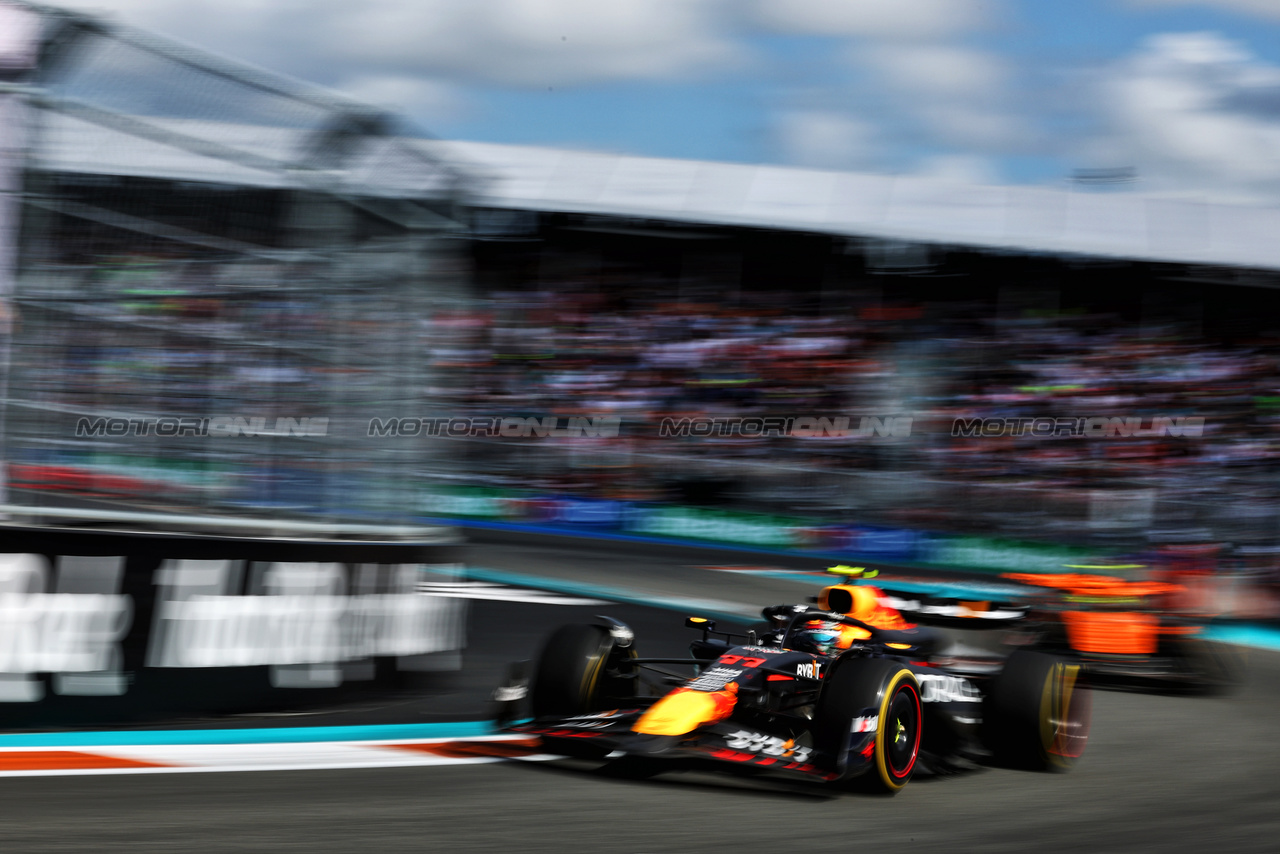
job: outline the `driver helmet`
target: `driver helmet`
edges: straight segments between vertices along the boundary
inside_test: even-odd
[[[811,652],[826,655],[841,636],[841,628],[840,623],[817,620],[806,622],[794,639],[792,646],[798,650]]]

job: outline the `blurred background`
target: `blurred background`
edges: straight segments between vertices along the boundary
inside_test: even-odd
[[[280,28],[280,9],[121,1],[91,14],[11,3],[2,9],[5,204],[0,219],[7,389],[2,440],[10,511],[54,519],[62,511],[377,522],[481,520],[872,554],[886,559],[1023,568],[1069,555],[1151,555],[1276,583],[1280,537],[1279,241],[1280,21],[1267,3],[1153,1],[1047,11],[1032,3],[725,3],[499,4],[483,17],[468,4],[377,2],[360,13],[316,3],[303,27]],[[370,419],[619,418],[616,435],[373,435]],[[849,435],[662,435],[664,418],[850,418]],[[957,418],[1139,419],[1135,435],[955,435]],[[1160,418],[1203,418],[1203,428],[1181,433],[1148,429]],[[208,435],[208,419],[247,428],[234,436]],[[206,419],[190,429],[161,420]],[[874,429],[901,418],[909,430]]]
[[[1025,851],[1029,838],[1169,840],[1161,850],[1274,849],[1280,584],[1280,3],[1270,0],[325,0],[0,0],[0,731],[13,850],[139,848],[264,850],[279,840],[305,840],[312,851],[389,850],[563,851],[609,839],[632,850],[705,850],[709,813],[722,843],[829,844],[834,830],[901,844],[903,802],[937,821],[911,823],[912,842]],[[1050,780],[979,769],[888,802],[743,779],[616,786],[571,762],[481,762],[541,747],[486,744],[527,685],[528,662],[557,626],[607,613],[632,627],[644,655],[679,656],[689,647],[676,621],[696,613],[743,632],[769,603],[806,601],[833,563],[864,566],[884,605],[949,623],[948,667],[1020,650],[1049,651],[1120,691],[1096,691],[1093,745],[1077,773]],[[790,822],[742,805],[784,798]],[[261,777],[153,771],[289,770]]]

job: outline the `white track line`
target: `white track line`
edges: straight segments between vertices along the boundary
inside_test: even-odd
[[[571,596],[529,588],[518,588],[490,582],[475,581],[461,582],[428,582],[419,582],[417,591],[425,595],[449,598],[462,598],[492,601],[584,606],[607,604],[604,600]]]
[[[413,750],[410,746],[511,741],[521,736],[490,736],[464,739],[409,739],[380,742],[329,742],[244,744],[79,746],[64,748],[0,748],[0,777],[59,776],[130,774],[319,770],[489,764],[508,761],[543,761],[557,757],[545,753],[511,757],[495,756],[443,756]],[[21,763],[24,755],[67,754],[86,755],[89,762],[96,758],[154,763],[162,767],[113,767],[3,768],[5,764]]]

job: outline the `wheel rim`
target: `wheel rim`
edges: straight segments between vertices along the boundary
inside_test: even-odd
[[[920,723],[921,713],[919,697],[913,685],[903,682],[897,686],[889,703],[885,718],[883,740],[885,765],[890,776],[898,781],[910,775],[918,755],[920,736]]]
[[[1087,742],[1091,715],[1091,694],[1079,681],[1079,665],[1058,664],[1054,669],[1046,687],[1046,705],[1042,735],[1050,759],[1057,764],[1065,764],[1079,758],[1083,753]]]

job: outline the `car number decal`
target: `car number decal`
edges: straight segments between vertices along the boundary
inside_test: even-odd
[[[810,747],[796,746],[792,740],[750,731],[740,730],[725,737],[727,748],[750,751],[769,756],[787,757],[799,762],[804,762],[813,751]]]

